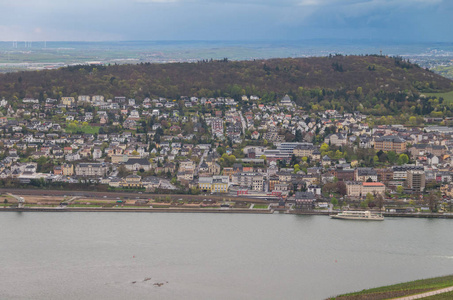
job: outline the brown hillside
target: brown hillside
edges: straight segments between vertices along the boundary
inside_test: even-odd
[[[101,94],[107,97],[122,96],[140,98],[147,97],[177,97],[181,95],[210,96],[228,95],[235,97],[242,94],[255,94],[262,97],[275,98],[288,93],[301,102],[306,98],[301,91],[323,89],[331,92],[338,91],[348,94],[357,92],[357,88],[361,86],[363,94],[384,92],[389,93],[396,93],[400,91],[420,92],[449,91],[453,89],[453,81],[398,59],[376,56],[335,56],[331,57],[296,58],[249,61],[220,61],[193,63],[151,64],[100,66],[79,66],[63,68],[56,70],[36,71],[0,74],[0,96],[8,99],[30,97],[44,99],[48,97],[55,98],[72,95],[86,95]]]

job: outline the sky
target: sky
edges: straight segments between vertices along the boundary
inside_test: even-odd
[[[329,39],[422,42],[453,42],[453,0],[0,0],[0,41],[107,41],[138,40],[221,40],[247,41],[280,40]]]

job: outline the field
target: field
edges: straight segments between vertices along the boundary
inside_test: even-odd
[[[388,299],[412,295],[440,289],[453,286],[453,274],[448,276],[419,280],[387,286],[375,288],[337,296],[329,299],[344,300],[373,300]],[[451,296],[453,293],[446,293],[423,299],[452,299]]]
[[[429,96],[433,96],[438,98],[442,97],[446,103],[453,104],[453,91],[446,93],[423,93],[424,95]]]

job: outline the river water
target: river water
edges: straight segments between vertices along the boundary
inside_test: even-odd
[[[453,273],[453,239],[451,235],[453,220],[438,219],[387,218],[382,222],[365,222],[334,220],[324,216],[229,214],[204,214],[75,212],[53,213],[5,212],[0,214],[0,299],[323,299],[341,293],[406,281]],[[164,283],[160,287],[154,283]]]

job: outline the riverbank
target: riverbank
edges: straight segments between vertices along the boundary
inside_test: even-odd
[[[274,212],[270,210],[237,209],[221,209],[199,208],[132,208],[91,208],[89,207],[85,208],[77,207],[79,208],[74,208],[56,207],[52,208],[40,207],[34,208],[14,208],[0,209],[0,211],[8,212],[128,212],[151,213],[218,213],[259,214],[270,214]]]
[[[21,212],[126,212],[171,213],[217,213],[266,214],[279,213],[301,215],[320,215],[327,216],[336,213],[323,209],[305,211],[292,209],[292,205],[279,208],[277,203],[265,200],[241,197],[236,197],[229,195],[186,195],[164,194],[116,193],[69,191],[0,189],[0,211]],[[445,213],[397,213],[383,212],[384,217],[425,218],[434,218],[453,219],[453,214]],[[18,207],[19,201],[22,201],[23,207]]]
[[[158,208],[132,207],[134,206],[124,207],[119,206],[115,207],[91,207],[88,205],[85,207],[69,207],[65,206],[45,207],[28,207],[20,208],[9,206],[0,206],[0,212],[128,212],[151,213],[202,213],[251,214],[268,214],[279,213],[295,215],[311,215],[328,216],[333,213],[326,211],[298,211],[286,209],[276,209],[271,207],[268,209],[253,209],[253,207],[244,209],[238,208],[225,208],[207,207],[205,208],[195,207],[177,208],[179,207]],[[449,214],[423,213],[382,213],[386,217],[419,218],[446,219],[453,219],[453,215]]]
[[[430,300],[439,299],[453,299],[453,293],[447,289],[453,286],[453,275],[432,278],[419,280],[392,285],[369,289],[357,292],[337,296],[327,299],[332,300],[365,300],[396,299],[409,296],[423,294],[425,293],[439,290],[439,294],[428,297]],[[412,299],[418,299],[417,297]]]

